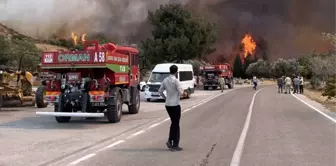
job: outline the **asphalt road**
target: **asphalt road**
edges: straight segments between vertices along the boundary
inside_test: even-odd
[[[278,94],[273,86],[269,86],[257,91],[247,88],[228,90],[222,95],[217,91],[199,91],[192,99],[182,101],[182,108],[184,112],[181,119],[181,146],[185,149],[180,152],[171,152],[164,146],[167,139],[170,122],[163,108],[163,103],[158,102],[152,103],[142,102],[141,111],[138,115],[125,115],[119,124],[105,124],[104,120],[95,120],[89,121],[77,120],[67,124],[58,124],[51,118],[31,116],[31,110],[21,111],[15,115],[15,111],[0,112],[0,147],[7,150],[0,151],[0,164],[6,165],[76,165],[91,166],[95,165],[160,166],[170,165],[193,166],[220,166],[239,165],[243,166],[260,165],[270,166],[275,165],[295,166],[300,165],[321,165],[332,166],[336,164],[335,158],[336,150],[336,129],[335,122],[323,116],[291,95]]]
[[[127,110],[126,105],[124,108],[125,112],[120,123],[112,124],[108,124],[106,119],[100,119],[86,120],[79,118],[73,118],[68,124],[58,124],[53,117],[40,117],[35,115],[35,111],[54,111],[52,106],[42,109],[31,107],[4,108],[0,113],[0,166],[5,166],[9,165],[20,166],[20,165],[29,166],[56,164],[61,161],[66,160],[70,157],[76,157],[87,151],[98,149],[106,144],[108,144],[118,137],[131,134],[142,128],[162,119],[166,118],[167,114],[164,109],[164,103],[160,101],[147,102],[144,98],[144,94],[142,92],[140,111],[138,114],[132,115],[127,114]],[[189,99],[181,100],[182,108],[190,107],[208,98],[221,93],[218,91],[196,91]]]

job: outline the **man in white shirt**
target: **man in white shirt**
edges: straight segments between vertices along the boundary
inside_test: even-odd
[[[253,84],[253,89],[256,90],[257,86],[257,77],[255,76],[254,75],[252,80]]]
[[[180,125],[179,127],[180,122],[181,112],[180,101],[180,97],[183,93],[183,91],[180,85],[179,81],[176,77],[177,72],[179,68],[175,65],[170,66],[170,76],[164,79],[159,89],[159,92],[161,96],[165,99],[165,106],[171,120],[171,124],[170,129],[169,136],[168,140],[166,144],[168,148],[174,151],[180,151],[183,149],[179,146],[180,136]],[[166,97],[164,93],[162,92],[166,91],[167,95]]]
[[[304,82],[302,75],[300,78],[300,94],[303,94],[303,90]]]
[[[285,93],[288,94],[286,93],[290,94],[291,90],[292,80],[288,75],[285,79],[285,84],[286,88]]]

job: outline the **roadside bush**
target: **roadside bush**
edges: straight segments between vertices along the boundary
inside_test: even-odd
[[[271,65],[268,63],[269,62],[262,59],[259,59],[257,62],[253,63],[250,64],[246,70],[246,74],[251,75],[255,75],[259,77],[263,77],[270,78],[271,74],[270,71]]]
[[[336,77],[329,77],[328,81],[327,82],[326,86],[324,90],[324,93],[321,95],[326,96],[327,96],[329,100],[330,98],[331,100],[331,98],[336,96]]]
[[[271,68],[273,76],[278,77],[285,76],[296,75],[300,73],[300,67],[299,62],[295,59],[285,59],[279,58],[271,64]]]

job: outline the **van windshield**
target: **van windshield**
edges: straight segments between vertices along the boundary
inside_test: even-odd
[[[167,77],[171,74],[169,73],[165,73],[153,72],[150,77],[149,80],[149,82],[161,82]]]

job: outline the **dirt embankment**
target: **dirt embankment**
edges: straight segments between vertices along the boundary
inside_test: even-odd
[[[29,40],[35,43],[36,47],[42,50],[43,51],[53,51],[68,50],[64,47],[62,47],[49,44],[43,42],[37,39],[24,35],[17,31],[8,27],[5,25],[1,23],[0,24],[0,35],[3,36],[10,38],[14,37],[14,36],[26,39],[27,40]]]

